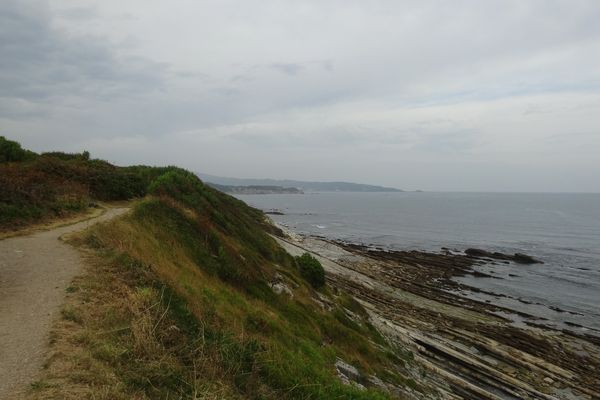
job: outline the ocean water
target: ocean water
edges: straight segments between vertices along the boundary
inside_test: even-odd
[[[542,260],[544,264],[525,265],[511,264],[488,264],[476,268],[499,279],[467,276],[457,280],[497,295],[488,295],[469,292],[462,295],[496,303],[537,317],[534,322],[562,329],[568,329],[600,336],[600,194],[528,194],[506,193],[312,193],[301,195],[241,195],[236,197],[255,207],[264,210],[279,210],[286,215],[272,215],[273,220],[297,232],[402,250],[440,251],[444,247],[462,251],[470,247],[507,253],[522,252]],[[517,324],[522,324],[522,319],[512,314]]]

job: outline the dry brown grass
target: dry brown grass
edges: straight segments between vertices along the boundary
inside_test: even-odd
[[[279,399],[327,399],[332,398],[383,399],[388,397],[375,390],[362,391],[352,386],[344,386],[336,375],[334,365],[337,356],[347,360],[369,374],[388,371],[392,365],[368,329],[348,319],[340,308],[331,313],[321,309],[312,299],[317,294],[299,275],[288,258],[282,257],[266,243],[255,240],[252,234],[266,236],[258,223],[246,216],[238,221],[230,215],[230,222],[219,212],[243,212],[243,208],[221,206],[215,213],[218,224],[210,219],[211,208],[184,209],[181,213],[177,201],[164,202],[151,198],[140,203],[130,214],[110,222],[97,224],[88,231],[70,238],[70,242],[85,250],[89,268],[72,286],[62,314],[53,331],[52,354],[40,379],[32,387],[29,399]],[[243,267],[254,276],[243,284],[223,278],[211,268],[218,260],[240,264],[247,262]],[[295,280],[293,298],[278,296],[269,289],[267,275],[277,268]],[[218,252],[210,246],[209,233],[219,237]],[[275,259],[289,264],[275,264]]]
[[[165,292],[150,286],[140,287],[118,266],[90,251],[86,251],[87,271],[75,280],[69,288],[61,318],[55,322],[51,332],[50,352],[39,379],[31,385],[27,398],[35,400],[64,399],[117,400],[149,398],[143,390],[132,390],[132,386],[122,379],[130,365],[119,365],[119,360],[143,360],[150,369],[181,370],[181,393],[174,392],[168,399],[238,399],[224,378],[214,354],[206,352],[200,343],[195,352],[191,366],[183,366],[173,349],[185,343],[184,335],[169,315],[169,304],[164,300]]]
[[[100,266],[94,258],[87,256],[89,261],[96,261],[81,277],[76,278],[68,290],[67,299],[62,312],[62,317],[55,322],[51,332],[50,352],[39,380],[33,384],[28,397],[32,399],[92,399],[96,400],[121,399],[143,399],[143,396],[130,397],[132,396],[121,392],[122,387],[112,368],[102,363],[93,355],[92,346],[101,332],[95,332],[90,329],[94,321],[101,319],[107,308],[124,305],[120,293],[125,289],[115,281],[110,286],[111,290],[117,289],[113,297],[107,293],[109,283],[102,274],[110,271]]]

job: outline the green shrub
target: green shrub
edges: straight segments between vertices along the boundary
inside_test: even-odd
[[[296,260],[300,274],[314,287],[317,288],[322,287],[325,283],[325,272],[320,262],[314,257],[308,253],[304,253],[303,255],[296,257]]]
[[[91,201],[106,201],[127,200],[145,196],[149,185],[155,178],[170,169],[147,167],[117,167],[103,160],[91,159],[88,150],[80,153],[49,152],[39,155],[23,148],[20,144],[0,136],[0,231],[10,230],[40,221],[45,218],[63,216],[86,209]]]
[[[53,151],[51,152],[45,152],[41,154],[42,156],[56,158],[64,161],[77,160],[82,160],[86,161],[90,159],[90,154],[87,150],[81,153],[68,153],[60,151]]]
[[[5,162],[12,162],[23,161],[34,157],[36,153],[26,150],[22,149],[21,145],[17,142],[9,140],[7,140],[4,136],[0,136],[0,163]]]

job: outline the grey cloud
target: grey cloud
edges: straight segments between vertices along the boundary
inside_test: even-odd
[[[479,144],[478,136],[476,131],[463,129],[459,130],[436,132],[437,133],[423,135],[419,137],[419,141],[414,147],[415,150],[437,155],[450,153],[457,154],[466,154],[474,152]]]
[[[212,89],[212,92],[218,95],[227,96],[233,96],[238,95],[242,92],[237,88],[233,87],[217,87]]]
[[[9,0],[0,3],[0,77],[0,97],[20,99],[32,102],[47,102],[51,99],[75,96],[107,100],[116,96],[130,96],[160,89],[163,85],[163,77],[168,66],[132,56],[119,56],[108,42],[97,37],[73,37],[52,27],[51,12],[38,3],[20,2]]]
[[[206,80],[210,79],[209,75],[201,72],[185,70],[181,70],[183,71],[174,71],[173,74],[174,75],[181,78],[188,79],[186,78],[195,79]]]
[[[68,8],[60,11],[59,16],[66,19],[84,21],[89,21],[94,19],[98,17],[98,14],[95,8],[89,7],[74,7]]]
[[[600,173],[598,154],[600,117],[600,4],[595,0],[569,2],[538,0],[457,0],[450,3],[422,0],[364,2],[341,0],[266,0],[258,2],[173,0],[170,4],[141,0],[115,1],[86,0],[82,7],[71,0],[3,0],[0,9],[0,129],[35,150],[58,148],[78,150],[83,146],[109,159],[119,146],[117,162],[127,163],[134,153],[136,162],[178,163],[193,169],[210,169],[213,173],[250,176],[275,170],[282,177],[309,169],[315,178],[352,180],[359,171],[362,179],[377,175],[388,185],[406,187],[405,182],[384,171],[403,170],[413,172],[416,185],[424,188],[449,187],[452,183],[446,175],[449,164],[457,171],[468,171],[476,164],[480,174],[503,175],[502,165],[536,164],[548,167],[535,170],[550,177],[559,167],[543,164],[548,160],[563,160],[575,174],[579,165]],[[482,184],[472,179],[471,188]]]
[[[303,71],[305,70],[305,66],[303,64],[297,63],[274,63],[270,65],[270,67],[278,71],[290,76],[295,76],[299,74]]]
[[[317,62],[323,69],[329,72],[333,72],[334,70],[334,62],[331,60],[323,60]]]
[[[308,70],[306,69],[317,67],[327,72],[333,72],[334,68],[334,62],[329,59],[325,60],[312,61],[300,62],[286,62],[272,63],[267,66],[276,71],[284,74],[290,76],[296,76]]]
[[[230,80],[230,82],[235,83],[241,82],[242,83],[255,81],[253,80],[257,79],[253,76],[249,74],[240,74],[233,76]]]

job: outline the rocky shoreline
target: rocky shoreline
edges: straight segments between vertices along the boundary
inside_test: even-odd
[[[327,281],[333,289],[348,292],[368,310],[372,323],[390,340],[413,354],[412,371],[415,381],[439,394],[438,398],[457,399],[600,399],[600,340],[595,336],[584,335],[567,329],[556,330],[537,323],[533,317],[489,302],[475,300],[458,295],[464,291],[479,290],[457,282],[453,277],[480,274],[472,268],[491,258],[500,262],[530,262],[533,258],[523,255],[505,255],[483,252],[457,253],[447,249],[441,253],[414,251],[390,251],[375,247],[294,234],[288,231],[284,236],[275,238],[293,256],[307,251],[318,257],[327,271]],[[423,398],[416,392],[402,393],[405,398]],[[519,324],[508,316],[522,317],[524,322]]]

